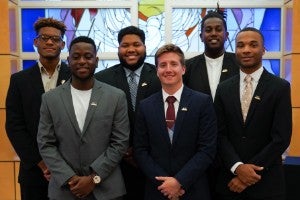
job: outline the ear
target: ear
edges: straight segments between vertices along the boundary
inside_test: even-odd
[[[36,48],[37,46],[38,40],[36,39],[38,38],[35,38],[33,43]]]
[[[202,32],[201,31],[200,36],[201,42],[203,42],[202,36]]]

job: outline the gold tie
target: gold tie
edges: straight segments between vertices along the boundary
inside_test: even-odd
[[[252,86],[252,77],[249,75],[247,75],[244,80],[244,85],[245,85],[242,97],[241,108],[242,108],[243,120],[246,121],[246,119],[249,108],[251,102],[253,89]]]

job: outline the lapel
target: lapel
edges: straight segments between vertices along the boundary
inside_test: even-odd
[[[128,105],[128,110],[129,112],[133,112],[131,100],[131,97],[129,87],[127,80],[126,74],[124,69],[122,65],[121,64],[119,65],[114,70],[114,77],[112,77],[116,82],[116,87],[124,91],[125,92]]]
[[[38,96],[40,96],[45,92],[41,76],[40,69],[37,63],[36,62],[36,66],[35,64],[31,69],[30,74],[30,78],[27,80],[29,80],[31,85],[32,85],[32,88],[35,88],[36,93],[37,91]]]
[[[61,62],[61,66],[59,72],[56,86],[58,86],[66,82],[70,77],[70,70],[68,66],[63,62]]]
[[[60,94],[61,96],[62,101],[66,109],[67,114],[69,117],[69,119],[71,122],[78,135],[80,136],[82,135],[78,124],[74,109],[73,104],[72,96],[71,93],[71,89],[70,80],[69,80],[64,84],[62,86],[62,90]]]
[[[230,56],[231,55],[226,52],[225,51],[224,55],[222,67],[220,79],[219,83],[220,82],[221,82],[229,78],[232,73],[233,67],[235,67],[230,65],[234,65],[233,64]]]
[[[154,118],[156,123],[155,123],[159,129],[158,131],[158,135],[162,137],[162,141],[166,141],[164,142],[167,143],[170,148],[171,146],[171,144],[169,136],[165,119],[164,101],[163,100],[162,91],[155,96],[155,98],[153,104],[155,116],[152,117]]]
[[[257,86],[253,94],[253,96],[250,105],[246,120],[245,124],[247,125],[248,124],[256,109],[257,105],[261,102],[261,98],[263,97],[263,94],[266,88],[266,82],[268,82],[270,78],[269,73],[264,69],[262,74],[260,78]]]
[[[232,103],[233,101],[234,110],[232,111],[236,112],[237,115],[240,121],[240,123],[244,124],[242,113],[241,107],[240,96],[240,76],[238,73],[238,75],[234,77],[231,81],[231,84],[230,91],[228,91],[228,94],[232,94],[228,96],[228,98],[232,98]]]
[[[140,79],[138,85],[137,96],[136,105],[137,107],[138,102],[142,99],[144,99],[147,91],[151,85],[153,75],[157,76],[156,75],[156,70],[150,67],[149,67],[147,63],[144,63],[143,70],[142,68]]]
[[[196,73],[195,75],[197,76],[196,79],[198,79],[201,83],[202,81],[202,83],[204,90],[208,92],[207,94],[211,95],[211,92],[209,84],[207,68],[206,62],[204,54],[205,53],[201,54],[199,58],[200,58],[200,63],[201,63],[199,67],[199,77]]]
[[[178,136],[181,131],[183,122],[185,119],[186,114],[189,108],[189,106],[191,98],[192,93],[190,89],[189,89],[184,86],[181,96],[180,103],[178,108],[177,115],[175,123],[175,127],[173,137],[173,145],[176,143]]]
[[[101,102],[100,101],[103,93],[101,89],[101,83],[95,80],[94,81],[94,85],[93,87],[91,96],[87,113],[83,129],[82,133],[82,137],[84,135],[87,130],[88,127],[98,106],[101,106]]]

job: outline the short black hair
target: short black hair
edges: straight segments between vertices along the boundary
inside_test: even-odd
[[[120,30],[118,34],[118,43],[120,44],[124,36],[130,34],[134,34],[140,37],[140,38],[144,45],[145,43],[145,34],[143,30],[138,28],[139,27],[133,26],[130,26],[126,27]]]
[[[71,41],[69,48],[69,52],[70,51],[73,45],[80,42],[88,43],[92,45],[95,51],[96,54],[97,51],[96,46],[94,40],[86,36],[79,36],[77,37]]]
[[[223,24],[224,27],[227,32],[227,24],[224,18],[225,17],[224,13],[225,15],[224,11],[219,10],[215,11],[210,10],[203,18],[201,22],[201,33],[203,30],[205,21],[210,18],[217,18],[222,20]]]
[[[264,43],[264,37],[260,30],[257,29],[253,27],[247,27],[243,28],[242,30],[240,30],[236,36],[237,36],[242,32],[250,31],[258,33],[261,37],[262,39],[263,45]]]

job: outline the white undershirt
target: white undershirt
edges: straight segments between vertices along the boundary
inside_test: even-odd
[[[71,92],[73,104],[74,109],[76,117],[80,129],[82,132],[84,125],[86,116],[91,96],[92,89],[88,90],[79,90],[75,89],[71,84]]]
[[[212,97],[214,99],[217,87],[218,86],[221,74],[223,62],[224,54],[223,55],[215,59],[207,57],[204,53],[206,64],[207,69],[209,84],[210,88]]]

